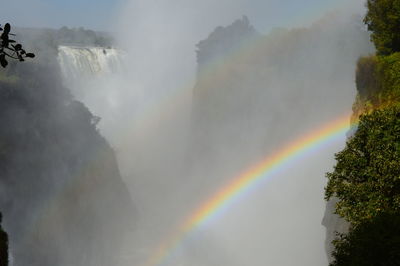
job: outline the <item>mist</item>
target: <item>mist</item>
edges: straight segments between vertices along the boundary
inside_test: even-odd
[[[355,94],[354,77],[355,62],[359,56],[373,52],[368,35],[361,22],[364,9],[362,1],[343,2],[341,8],[301,17],[282,18],[269,25],[260,16],[267,13],[273,17],[273,7],[263,13],[264,4],[251,5],[245,1],[167,1],[133,1],[122,7],[114,28],[117,29],[117,45],[123,67],[113,73],[105,73],[94,79],[82,79],[69,86],[77,98],[85,103],[94,114],[101,117],[100,130],[115,150],[122,175],[128,187],[137,210],[134,233],[127,239],[123,252],[123,265],[144,265],[154,254],[159,246],[205,201],[239,175],[282,147],[320,126],[350,111]],[[344,135],[341,140],[289,165],[238,200],[216,219],[190,233],[190,239],[181,242],[162,265],[305,265],[328,265],[324,248],[325,230],[321,223],[325,207],[323,191],[326,181],[324,175],[334,165],[333,154],[344,146]]]
[[[290,143],[345,114],[349,114],[356,94],[354,72],[357,59],[374,51],[363,23],[364,1],[338,1],[326,4],[318,0],[310,0],[307,6],[298,1],[195,0],[183,1],[131,0],[114,7],[115,13],[102,1],[96,15],[105,19],[97,22],[86,15],[91,3],[87,1],[73,17],[75,6],[68,4],[64,12],[44,0],[36,0],[32,3],[12,2],[3,18],[16,18],[17,24],[45,27],[84,26],[102,31],[95,32],[81,28],[53,30],[17,28],[17,35],[25,36],[24,45],[35,51],[38,65],[12,66],[10,72],[27,78],[23,86],[2,81],[5,71],[0,76],[5,115],[0,118],[12,126],[1,131],[13,143],[15,136],[35,140],[32,146],[16,145],[16,156],[8,156],[11,173],[1,179],[1,210],[5,218],[5,229],[10,233],[11,256],[16,258],[14,265],[104,265],[241,266],[245,265],[314,266],[327,265],[325,228],[321,224],[325,209],[324,195],[325,175],[334,166],[334,154],[345,145],[346,136],[302,156],[268,176],[207,221],[191,229],[174,244],[168,244],[158,264],[152,262],[161,246],[182,232],[182,224],[219,191],[267,157],[275,154]],[[50,147],[37,156],[41,146]],[[24,102],[32,102],[31,110]],[[8,95],[15,95],[12,104]],[[11,15],[23,10],[17,17]]]

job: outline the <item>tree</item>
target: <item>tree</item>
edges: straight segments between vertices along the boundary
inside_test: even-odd
[[[15,42],[17,41],[10,39],[9,35],[14,36],[16,36],[15,35],[11,33],[11,27],[9,23],[5,23],[4,29],[0,27],[0,33],[2,30],[2,33],[0,37],[0,65],[4,68],[8,65],[8,61],[6,60],[6,56],[7,57],[21,61],[25,61],[24,58],[33,58],[36,56],[32,53],[28,53],[23,49],[21,44]]]
[[[364,20],[368,27],[368,30],[372,31],[371,38],[377,49],[378,55],[387,55],[396,52],[400,52],[400,0],[368,0],[367,3],[368,12]]]
[[[8,237],[7,233],[3,230],[1,226],[2,219],[2,215],[0,212],[0,266],[8,266],[9,259],[8,256]]]
[[[395,266],[400,265],[400,214],[390,214],[382,213],[375,218],[352,229],[350,231],[347,235],[341,235],[334,243],[336,250],[332,253],[334,260],[329,266]]]
[[[398,105],[375,111],[369,114],[365,114],[360,117],[358,128],[354,136],[349,139],[344,150],[335,155],[337,163],[332,173],[327,173],[328,182],[325,193],[326,199],[336,196],[339,200],[336,206],[336,212],[354,225],[370,220],[382,212],[395,213],[400,211],[400,106]]]

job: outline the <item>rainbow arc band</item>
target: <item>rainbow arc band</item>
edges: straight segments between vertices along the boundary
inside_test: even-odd
[[[276,152],[266,157],[260,162],[242,173],[235,178],[218,192],[203,203],[185,220],[171,236],[164,241],[153,255],[149,259],[145,265],[150,266],[161,265],[166,262],[170,256],[172,256],[190,234],[211,220],[217,218],[219,214],[228,209],[234,202],[262,182],[273,175],[277,171],[285,169],[286,166],[305,157],[314,151],[318,150],[343,137],[346,132],[357,126],[357,121],[350,123],[350,114],[346,114],[308,133],[285,146]]]

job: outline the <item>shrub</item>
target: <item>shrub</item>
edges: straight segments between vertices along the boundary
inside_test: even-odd
[[[379,55],[388,55],[395,52],[400,52],[400,0],[368,0],[367,5],[368,11],[364,21],[367,25],[369,30],[372,31],[371,38],[376,47],[377,51]]]
[[[361,100],[366,104],[370,104],[375,107],[389,106],[397,102],[400,102],[400,53],[395,53],[389,56],[372,56],[360,58],[357,65],[356,74],[356,83],[358,92]]]
[[[327,173],[328,181],[325,193],[326,199],[336,196],[339,200],[336,206],[336,212],[354,225],[373,218],[377,215],[383,212],[391,213],[400,211],[400,105],[396,105],[379,110],[376,110],[369,114],[361,115],[358,128],[354,136],[349,139],[344,150],[335,155],[337,162],[333,172]]]
[[[364,223],[356,227],[351,229],[347,235],[341,235],[334,243],[336,250],[332,253],[334,260],[329,266],[395,266],[400,265],[400,214],[387,214],[383,213],[372,220]]]

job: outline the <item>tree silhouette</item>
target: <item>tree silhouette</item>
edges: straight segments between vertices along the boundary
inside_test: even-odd
[[[2,219],[2,215],[0,212],[0,266],[8,266],[9,261],[8,256],[8,237],[7,233],[3,230],[1,226]]]
[[[9,23],[6,23],[3,29],[0,27],[1,36],[0,39],[0,65],[4,68],[8,65],[8,61],[6,60],[6,56],[7,57],[21,61],[25,61],[24,58],[33,58],[36,56],[32,53],[27,53],[22,47],[22,45],[11,39],[10,38],[9,36],[15,36],[15,35],[11,33],[11,27]]]
[[[339,238],[334,241],[336,249],[333,253],[334,261],[329,266],[393,266],[400,265],[400,214],[398,213],[393,214],[383,213],[376,217],[356,227],[351,229],[347,235],[340,235]]]

